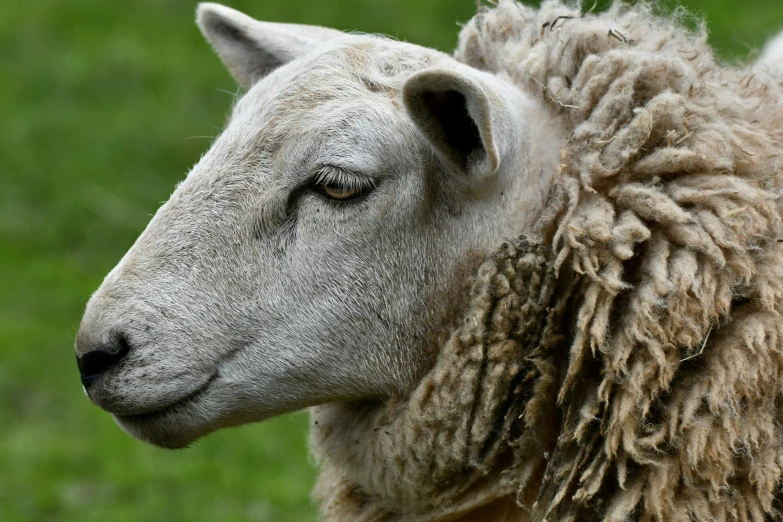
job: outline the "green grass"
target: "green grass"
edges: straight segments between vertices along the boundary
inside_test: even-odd
[[[107,415],[90,404],[82,394],[71,348],[85,300],[134,240],[156,208],[208,146],[221,127],[236,87],[193,26],[194,2],[165,0],[112,1],[108,0],[6,0],[0,3],[0,420],[0,521],[175,521],[250,520],[301,521],[314,519],[315,510],[307,498],[315,474],[306,454],[306,415],[298,414],[212,435],[184,452],[168,452],[148,447],[124,435]],[[476,5],[472,0],[298,0],[287,2],[242,0],[231,4],[262,19],[327,25],[343,29],[385,33],[448,51],[453,45],[460,21],[468,19]],[[744,57],[783,24],[783,6],[777,1],[749,0],[741,3],[716,0],[699,8],[710,19],[714,42],[725,58]]]

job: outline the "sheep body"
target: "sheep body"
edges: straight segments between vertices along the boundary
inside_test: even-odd
[[[780,199],[783,126],[780,79],[775,74],[775,43],[756,70],[719,66],[706,41],[705,29],[684,30],[681,13],[661,17],[645,4],[615,4],[607,13],[589,14],[554,0],[535,10],[510,0],[502,0],[495,9],[483,9],[461,30],[456,59],[510,79],[520,88],[534,93],[565,121],[570,134],[558,175],[534,237],[506,244],[479,268],[464,319],[445,342],[432,369],[410,394],[379,403],[330,405],[313,408],[312,446],[323,467],[317,491],[325,518],[332,520],[600,520],[766,520],[776,518],[783,465],[783,431],[780,408],[783,365],[783,236]]]

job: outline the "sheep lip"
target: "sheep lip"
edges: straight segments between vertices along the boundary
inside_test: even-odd
[[[156,417],[161,416],[176,410],[185,409],[199,400],[218,377],[218,373],[215,373],[201,386],[188,394],[172,402],[167,405],[146,411],[132,414],[113,414],[119,419],[125,421],[143,421],[150,420]]]

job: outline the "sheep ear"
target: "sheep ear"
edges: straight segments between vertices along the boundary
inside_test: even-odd
[[[246,89],[267,75],[276,68],[303,55],[324,42],[342,36],[341,31],[315,26],[262,22],[256,20],[238,11],[219,4],[209,3],[200,3],[197,10],[197,23],[201,31],[238,82]]]
[[[403,100],[410,117],[441,157],[473,176],[487,176],[495,173],[506,155],[512,152],[517,140],[517,124],[514,117],[518,110],[513,107],[513,94],[509,90],[514,89],[498,78],[466,66],[445,69],[439,67],[418,72],[408,79],[403,88]]]

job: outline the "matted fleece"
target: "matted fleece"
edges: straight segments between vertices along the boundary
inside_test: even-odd
[[[648,4],[616,4],[605,13],[593,13],[552,0],[537,9],[504,0],[492,8],[484,8],[462,29],[455,58],[471,66],[499,74],[541,98],[570,130],[545,213],[530,237],[509,241],[483,263],[474,280],[463,323],[444,341],[433,367],[410,393],[375,403],[327,405],[312,410],[312,446],[323,470],[316,491],[325,520],[725,521],[781,520],[783,455],[783,237],[781,192],[783,153],[783,98],[779,81],[746,67],[721,65],[711,52],[704,27],[680,13],[658,15]],[[481,512],[506,501],[514,506]]]

